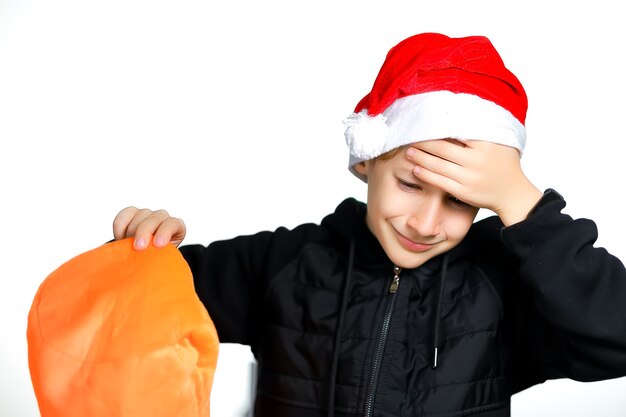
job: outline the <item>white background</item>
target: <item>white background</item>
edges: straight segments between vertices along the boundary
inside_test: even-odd
[[[295,1],[85,0],[0,0],[0,228],[4,236],[0,242],[0,416],[38,416],[27,368],[26,319],[34,294],[43,279],[63,262],[110,239],[112,217],[126,205],[165,209],[187,221],[189,244],[318,220],[346,196],[365,197],[365,186],[349,174],[341,120],[351,112],[359,99],[368,91],[388,49],[403,38],[423,31],[438,31],[454,36],[487,34],[525,86],[531,102],[527,120],[528,144],[522,161],[529,177],[541,188],[554,187],[566,197],[568,214],[595,219],[600,229],[599,244],[626,260],[623,223],[624,75],[626,27],[616,1],[558,2],[339,0]],[[587,384],[556,380],[514,396],[513,416],[626,416],[626,379]],[[248,407],[250,359],[247,349],[224,345],[213,394],[213,416],[244,416]]]

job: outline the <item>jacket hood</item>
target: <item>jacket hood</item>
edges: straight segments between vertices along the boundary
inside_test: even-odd
[[[336,208],[335,212],[330,214],[323,219],[321,225],[329,230],[340,242],[340,247],[348,249],[352,240],[355,242],[355,261],[359,263],[363,263],[371,265],[381,265],[389,267],[389,270],[393,266],[374,234],[369,229],[366,223],[366,218],[367,208],[366,204],[353,198],[347,198]]]

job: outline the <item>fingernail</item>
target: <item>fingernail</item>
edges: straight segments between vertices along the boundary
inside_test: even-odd
[[[414,148],[413,147],[409,147],[406,152],[406,155],[409,157],[413,156],[414,154],[415,156],[415,152],[416,152]]]
[[[140,238],[136,238],[134,241],[134,247],[137,249],[144,249],[146,245],[144,239]]]
[[[413,173],[417,175],[418,174],[419,174],[421,170],[418,166],[414,166],[416,167],[413,167]]]
[[[154,245],[158,247],[162,247],[165,246],[165,242],[166,243],[162,237],[156,237],[154,240]]]

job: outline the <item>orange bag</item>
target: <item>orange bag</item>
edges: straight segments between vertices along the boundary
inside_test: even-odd
[[[38,290],[29,313],[27,335],[30,372],[34,390],[42,417],[155,417],[207,417],[210,412],[210,395],[217,359],[219,343],[214,325],[194,290],[191,271],[179,251],[172,244],[165,248],[150,247],[143,251],[133,250],[131,238],[107,244],[78,256],[64,264],[45,279]]]

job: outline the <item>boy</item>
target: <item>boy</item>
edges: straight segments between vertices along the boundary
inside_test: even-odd
[[[526,94],[516,77],[506,68],[490,41],[483,37],[452,38],[430,32],[407,38],[390,50],[371,91],[346,120],[346,138],[350,151],[349,170],[368,184],[367,206],[349,198],[318,224],[309,224],[209,244],[180,247],[193,273],[196,291],[211,315],[221,341],[249,344],[259,364],[255,416],[384,416],[448,415],[509,416],[511,394],[553,377],[589,381],[626,375],[626,274],[623,264],[605,251],[592,246],[598,235],[592,220],[574,220],[559,211],[566,205],[557,191],[540,192],[523,174],[519,161],[525,140]],[[115,239],[135,236],[135,247],[179,245],[185,236],[185,224],[163,212],[128,208],[121,211],[113,222]],[[473,223],[479,207],[493,210],[497,216]]]

